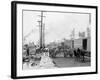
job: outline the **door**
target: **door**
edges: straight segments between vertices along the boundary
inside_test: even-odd
[[[86,50],[87,50],[87,39],[83,39],[83,49]]]

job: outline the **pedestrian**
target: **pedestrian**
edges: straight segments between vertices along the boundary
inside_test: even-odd
[[[26,56],[29,56],[29,48],[27,44],[26,47],[26,52],[27,52]]]
[[[74,51],[74,65],[77,60],[77,52],[75,48]]]
[[[77,51],[77,56],[79,62],[80,60],[81,50],[78,48]]]
[[[82,60],[82,62],[85,62],[85,51],[83,50],[81,50]]]

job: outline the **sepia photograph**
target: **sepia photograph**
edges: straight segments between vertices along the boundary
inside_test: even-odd
[[[96,74],[97,72],[97,6],[76,5],[58,4],[48,3],[28,2],[13,1],[12,4],[12,61],[12,67],[11,74],[13,79],[22,78],[32,78],[39,77],[58,76],[76,75],[85,74]]]

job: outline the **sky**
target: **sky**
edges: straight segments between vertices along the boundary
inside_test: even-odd
[[[75,38],[78,38],[78,32],[82,32],[85,31],[86,33],[86,28],[89,27],[90,27],[89,24],[89,14],[85,14],[73,13],[70,12],[70,13],[65,12],[67,13],[51,12],[43,12],[43,14],[45,17],[43,19],[43,23],[45,23],[45,43],[47,44],[54,41],[60,41],[65,38],[66,39],[70,39],[70,35],[73,29],[75,29]],[[25,40],[25,43],[34,42],[36,44],[40,43],[39,42],[39,24],[38,22],[40,19],[41,12],[37,11],[23,11],[23,36]]]

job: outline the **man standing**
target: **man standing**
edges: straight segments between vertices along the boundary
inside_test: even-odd
[[[27,44],[26,47],[26,56],[29,56],[29,48]]]

